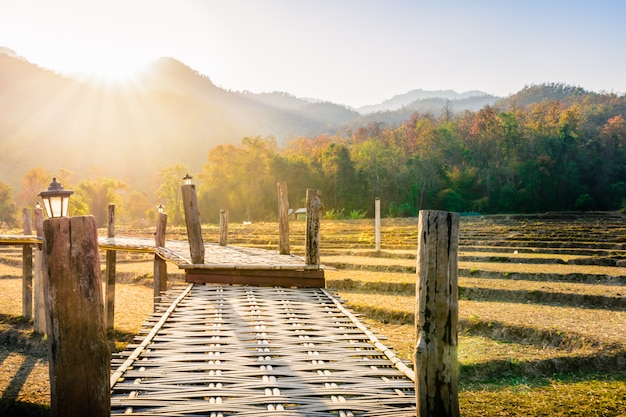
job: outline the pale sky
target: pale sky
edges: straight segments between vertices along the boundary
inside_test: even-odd
[[[460,92],[478,89],[501,97],[517,92],[526,85],[550,82],[562,82],[594,91],[626,93],[626,1],[622,0],[323,0],[75,0],[0,0],[0,46],[6,46],[35,64],[61,72],[129,73],[157,57],[168,56],[179,60],[208,77],[216,84],[226,89],[259,92],[284,91],[299,97],[315,98],[355,107],[379,103],[388,98],[418,88],[429,90],[450,89]]]

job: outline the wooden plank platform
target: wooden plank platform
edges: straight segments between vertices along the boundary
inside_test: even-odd
[[[19,246],[40,244],[42,243],[42,239],[34,235],[14,235],[4,234],[0,236],[0,245],[12,245]]]
[[[275,286],[317,288],[325,288],[324,265],[307,265],[301,257],[293,255],[282,255],[275,251],[263,249],[219,245],[210,243],[205,243],[205,264],[194,264],[191,259],[188,241],[167,241],[164,247],[155,247],[154,238],[98,237],[98,245],[101,250],[117,250],[135,252],[154,253],[166,261],[173,263],[180,269],[184,270],[187,282],[199,283],[240,284],[266,286]],[[24,246],[41,244],[42,240],[35,235],[0,235],[0,245]]]
[[[191,284],[183,290],[168,293],[169,306],[145,324],[144,337],[140,344],[129,348],[119,360],[115,360],[111,379],[112,399],[112,415],[163,416],[201,415],[220,416],[416,416],[413,371],[400,361],[325,289],[314,289]]]
[[[261,286],[275,286],[315,288],[325,288],[325,283],[323,265],[307,265],[301,257],[293,255],[281,255],[277,251],[263,249],[231,246],[221,246],[217,244],[205,243],[205,264],[194,264],[191,259],[188,241],[167,241],[164,247],[155,247],[152,239],[106,238],[100,237],[99,244],[101,249],[153,252],[163,259],[174,264],[185,272],[187,282],[201,283],[242,284]]]

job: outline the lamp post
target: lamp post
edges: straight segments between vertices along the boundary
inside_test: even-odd
[[[193,264],[204,264],[205,249],[202,237],[201,225],[196,191],[195,186],[192,182],[192,177],[187,173],[183,178],[183,184],[181,190],[185,219],[190,247],[191,260]]]
[[[68,208],[70,195],[73,194],[73,190],[65,190],[61,184],[57,180],[55,176],[50,184],[48,190],[42,192],[38,195],[42,198],[48,218],[54,218],[67,217],[68,213]]]
[[[51,417],[74,416],[110,417],[110,351],[107,340],[106,323],[104,308],[97,228],[94,216],[68,217],[68,208],[71,190],[65,190],[54,177],[48,189],[40,193],[48,218],[43,223],[43,255],[42,264],[45,300],[45,308],[50,380],[50,395]],[[76,340],[83,340],[88,342],[78,344]]]

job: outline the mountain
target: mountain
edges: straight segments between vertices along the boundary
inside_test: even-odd
[[[54,173],[62,167],[82,176],[94,169],[101,175],[120,179],[132,185],[155,183],[160,170],[176,163],[183,163],[193,172],[199,171],[210,149],[220,144],[239,144],[244,136],[275,136],[279,141],[290,136],[320,134],[357,117],[358,113],[331,103],[314,103],[281,93],[262,94],[228,91],[218,87],[206,76],[171,58],[161,58],[128,83],[106,83],[102,81],[70,78],[30,63],[6,48],[0,51],[0,181],[16,185],[29,169],[41,166]]]
[[[475,97],[491,97],[495,103],[497,97],[484,92],[475,90],[462,93],[458,93],[452,90],[429,90],[415,89],[403,94],[393,96],[392,98],[386,100],[379,104],[364,106],[357,109],[358,113],[365,114],[399,110],[405,107],[415,107],[425,108],[421,103],[435,102],[445,103],[446,100],[455,101],[459,101],[469,99]]]
[[[563,100],[570,100],[589,95],[594,94],[580,87],[568,85],[561,83],[547,83],[543,84],[526,86],[518,92],[507,97],[497,101],[497,105],[504,108],[510,108],[515,106],[520,107],[525,107],[532,104],[548,101]]]
[[[124,181],[133,188],[151,190],[159,183],[159,171],[178,163],[186,165],[190,172],[199,172],[206,161],[208,151],[218,145],[239,144],[245,136],[274,136],[280,144],[295,136],[331,135],[371,123],[381,123],[393,126],[408,120],[414,112],[429,113],[437,116],[446,105],[455,113],[467,110],[476,111],[489,104],[516,105],[587,94],[583,89],[557,84],[528,87],[516,94],[503,99],[478,91],[459,93],[449,90],[432,91],[417,89],[395,96],[378,105],[362,107],[356,111],[340,105],[308,98],[298,98],[285,92],[257,93],[226,90],[215,85],[209,77],[172,58],[160,58],[130,81],[113,83],[100,80],[71,78],[33,64],[9,49],[0,47],[0,181],[17,187],[24,174],[39,165],[55,175],[61,168],[75,173],[75,178],[85,178],[90,172]]]

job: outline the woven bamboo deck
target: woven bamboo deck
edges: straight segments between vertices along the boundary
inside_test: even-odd
[[[152,252],[166,261],[173,263],[180,269],[184,270],[187,282],[279,286],[287,286],[323,288],[325,284],[323,266],[317,265],[307,265],[301,257],[293,255],[282,255],[275,251],[265,249],[230,246],[222,246],[212,243],[205,243],[205,262],[201,264],[194,264],[191,259],[188,241],[167,241],[164,247],[155,247],[152,239],[125,238],[121,237],[109,238],[99,237],[99,248],[106,250],[118,250]]]
[[[143,339],[113,362],[111,379],[112,395],[112,415],[162,416],[416,416],[413,372],[371,334],[353,315],[343,308],[336,298],[323,289],[206,285],[190,284],[186,288],[170,292],[160,312],[144,325]]]

